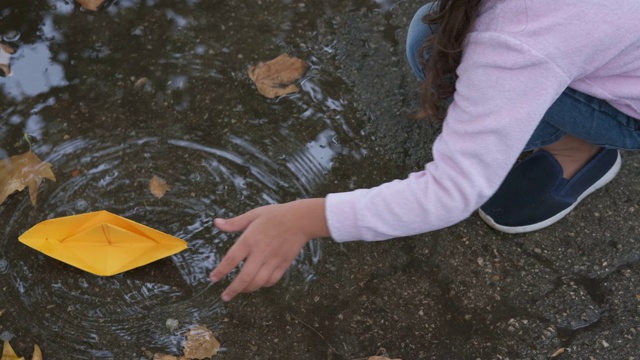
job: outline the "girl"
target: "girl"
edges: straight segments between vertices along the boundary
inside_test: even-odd
[[[433,159],[424,170],[374,188],[331,194],[324,198],[308,199],[257,208],[232,219],[215,219],[216,226],[223,231],[243,233],[209,277],[214,282],[220,280],[241,262],[245,262],[239,274],[223,293],[222,298],[226,302],[237,294],[276,284],[308,239],[329,236],[339,242],[358,240],[375,241],[427,232],[458,223],[479,208],[480,217],[497,230],[514,233],[537,230],[552,224],[567,214],[583,198],[614,178],[620,167],[619,149],[640,149],[640,2],[636,0],[603,1],[599,0],[442,0],[421,7],[410,25],[407,43],[407,56],[413,70],[422,81],[422,116],[438,114],[440,106],[448,104],[442,130],[433,146]],[[531,156],[512,168],[522,150],[534,150]]]

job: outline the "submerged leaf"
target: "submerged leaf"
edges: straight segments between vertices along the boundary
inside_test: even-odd
[[[211,331],[204,326],[198,326],[191,329],[186,335],[187,339],[183,346],[184,354],[185,357],[191,359],[200,359],[209,358],[217,354],[220,347],[220,344]]]
[[[162,198],[169,189],[170,191],[170,186],[167,184],[165,180],[155,175],[151,178],[149,185],[149,189],[152,194],[157,198]]]
[[[5,339],[2,353],[2,357],[0,360],[24,360],[24,357],[18,357],[8,341],[6,341]]]
[[[97,11],[100,7],[105,1],[106,0],[76,0],[83,8],[94,11]]]
[[[254,66],[250,66],[248,70],[249,77],[255,83],[258,90],[261,94],[268,98],[274,98],[299,91],[299,89],[293,82],[298,81],[306,70],[306,64],[303,60],[290,56],[287,54],[283,54],[272,60],[267,62],[261,62]]]
[[[52,165],[39,159],[31,150],[23,154],[14,156],[8,159],[0,160],[0,205],[4,202],[9,195],[16,191],[20,191],[28,186],[29,190],[29,195],[32,203],[35,207],[39,186],[44,178],[57,181],[51,169]]]

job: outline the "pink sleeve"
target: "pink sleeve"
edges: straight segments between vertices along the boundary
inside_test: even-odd
[[[325,209],[331,236],[338,242],[361,240],[375,241],[427,232],[454,224],[466,218],[494,193],[516,160],[547,109],[570,83],[570,79],[558,67],[530,48],[508,37],[495,33],[473,33],[469,37],[458,73],[457,89],[443,126],[442,132],[433,145],[433,159],[422,171],[410,174],[406,179],[389,182],[374,188],[328,195]]]

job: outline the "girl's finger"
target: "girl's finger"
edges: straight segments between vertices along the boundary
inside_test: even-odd
[[[239,274],[225,290],[222,295],[222,301],[229,301],[239,293],[243,291],[248,285],[252,283],[254,279],[263,265],[263,262],[254,258],[249,257],[242,268]]]
[[[243,214],[229,219],[225,219],[219,218],[214,219],[214,225],[219,229],[225,232],[235,232],[242,231],[248,227],[251,222],[255,219],[255,211],[250,211]]]
[[[286,264],[282,266],[279,266],[281,267],[275,269],[271,274],[270,278],[265,282],[264,287],[270,287],[274,285],[281,279],[284,274],[288,269],[290,265],[291,264]]]
[[[255,291],[264,286],[268,282],[272,275],[273,271],[269,266],[263,265],[262,267],[256,275],[252,282],[242,291],[245,292],[251,292]]]
[[[244,244],[239,241],[234,244],[216,267],[210,274],[210,279],[212,282],[216,282],[220,280],[230,272],[236,267],[249,255],[249,249],[241,244]]]

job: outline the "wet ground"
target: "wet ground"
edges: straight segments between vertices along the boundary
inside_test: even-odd
[[[0,78],[0,149],[5,157],[29,150],[22,133],[29,133],[33,151],[53,165],[58,181],[43,184],[35,208],[24,193],[12,195],[0,208],[0,309],[0,338],[9,340],[18,353],[30,357],[34,342],[41,346],[45,359],[142,359],[146,350],[179,354],[186,329],[204,324],[215,332],[223,347],[219,359],[363,359],[384,349],[394,359],[546,359],[561,349],[558,359],[640,359],[640,248],[638,223],[640,156],[625,152],[623,171],[609,186],[593,195],[559,224],[530,235],[503,235],[490,230],[475,215],[454,227],[420,236],[377,243],[336,244],[327,239],[311,242],[278,286],[242,296],[225,305],[219,300],[223,285],[209,286],[206,276],[235,238],[213,229],[213,216],[232,216],[259,205],[368,186],[405,175],[430,159],[430,147],[439,127],[407,120],[407,113],[416,108],[417,84],[403,58],[405,29],[418,5],[407,1],[327,1],[321,2],[184,0],[122,0],[97,13],[84,12],[69,1],[3,1],[0,7],[0,36],[18,51],[11,57],[12,77]],[[190,248],[177,255],[113,277],[96,277],[44,256],[18,242],[17,237],[40,220],[106,209],[187,240]],[[260,96],[245,73],[248,66],[286,52],[305,60],[311,66],[301,82],[302,92],[272,101]],[[152,175],[163,177],[173,188],[160,200],[146,190]],[[176,329],[165,326],[168,318],[180,322]]]

